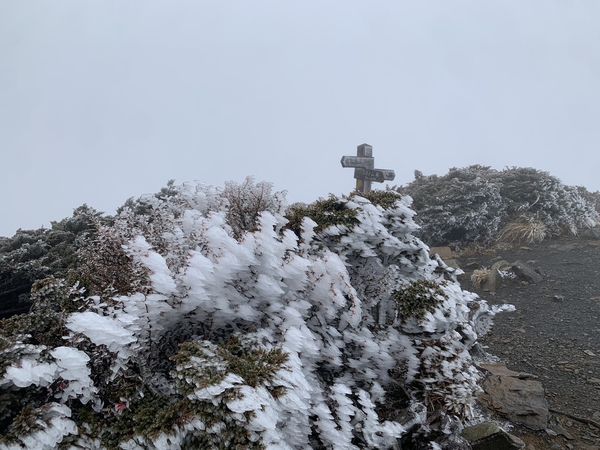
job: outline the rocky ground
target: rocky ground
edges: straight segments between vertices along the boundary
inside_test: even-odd
[[[547,429],[533,432],[524,427],[514,429],[514,433],[525,441],[530,449],[600,449],[600,429],[591,422],[600,423],[600,240],[559,240],[534,245],[499,248],[482,255],[464,255],[457,260],[466,273],[461,279],[466,288],[477,292],[491,303],[510,303],[516,306],[516,312],[498,315],[492,333],[483,340],[487,351],[497,356],[512,370],[532,374],[543,384],[551,413]],[[538,279],[526,281],[522,277],[515,279],[498,279],[496,287],[489,283],[476,290],[470,279],[471,271],[484,267],[488,268],[502,260],[512,264],[518,260],[542,276]]]

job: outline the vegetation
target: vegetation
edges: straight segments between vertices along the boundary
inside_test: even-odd
[[[591,193],[583,188],[563,185],[557,178],[545,172],[530,168],[509,168],[499,171],[483,166],[476,165],[463,168],[453,168],[444,176],[433,175],[429,176],[416,172],[414,181],[399,188],[400,192],[411,196],[422,227],[422,238],[432,245],[490,243],[498,239],[504,228],[504,239],[532,239],[537,240],[566,233],[575,235],[580,231],[596,226],[600,222],[599,193]]]
[[[305,217],[312,219],[317,225],[315,231],[320,232],[331,226],[342,226],[350,228],[358,224],[359,222],[356,216],[356,210],[349,208],[346,201],[331,194],[327,199],[321,199],[309,205],[301,204],[295,204],[290,207],[287,212],[286,217],[289,221],[287,227],[299,235],[301,232],[302,222]]]
[[[412,235],[417,228],[407,198],[391,190],[322,199],[310,205],[294,205],[282,216],[281,193],[274,193],[268,185],[247,180],[242,185],[228,184],[222,189],[193,184],[169,185],[157,194],[129,200],[113,217],[102,217],[90,210],[77,212],[83,217],[57,269],[39,271],[40,279],[31,281],[31,311],[0,320],[0,432],[6,445],[28,445],[35,448],[230,448],[392,448],[402,441],[425,447],[435,442],[442,447],[458,438],[443,431],[471,419],[479,375],[468,353],[476,342],[471,331],[503,309],[463,292],[449,271],[429,258],[426,246]],[[26,259],[43,268],[51,251],[24,241]],[[315,221],[317,234],[300,234],[305,216]],[[5,257],[17,258],[16,242],[4,240]],[[388,400],[400,410],[386,408]]]
[[[420,280],[410,284],[409,286],[393,293],[393,297],[397,304],[400,315],[404,318],[408,318],[413,317],[419,319],[423,319],[427,313],[433,312],[447,296],[440,285],[434,281],[424,280]]]
[[[471,276],[471,281],[474,287],[477,289],[481,288],[484,284],[489,278],[491,273],[491,269],[487,268],[482,268],[474,270]]]
[[[81,243],[94,234],[98,226],[102,221],[98,212],[84,204],[75,210],[71,217],[58,222],[53,222],[50,229],[26,230],[19,230],[12,238],[0,238],[0,317],[11,314],[19,313],[27,311],[31,304],[30,294],[33,284],[37,281],[52,276],[59,278],[66,277],[69,271],[78,264],[77,251]]]
[[[368,193],[364,193],[356,194],[366,198],[373,204],[380,206],[385,209],[389,209],[395,206],[397,201],[402,197],[397,191],[390,189],[384,190],[373,190]]]
[[[215,346],[209,342],[186,342],[182,344],[180,350],[172,359],[178,366],[182,368],[179,372],[179,377],[185,380],[185,386],[189,385],[189,379],[194,378],[193,388],[203,388],[222,382],[228,374],[232,373],[241,377],[249,386],[256,387],[262,384],[267,384],[271,382],[276,372],[282,368],[287,360],[287,355],[280,349],[265,350],[250,342],[244,342],[238,337],[231,337],[222,344]],[[203,362],[201,367],[195,367],[199,361]]]
[[[506,242],[517,242],[532,243],[541,242],[546,238],[548,231],[545,224],[536,220],[524,218],[523,220],[516,222],[510,222],[504,227],[500,233],[499,240]]]

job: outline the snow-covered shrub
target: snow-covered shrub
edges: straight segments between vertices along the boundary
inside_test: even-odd
[[[473,243],[471,242],[490,243],[496,239],[503,227],[512,222],[527,224],[540,223],[546,228],[546,235],[575,234],[580,230],[592,227],[600,222],[598,205],[593,194],[582,188],[565,186],[556,178],[545,172],[530,168],[510,168],[500,171],[481,166],[472,166],[460,169],[453,168],[444,176],[427,176],[417,173],[414,181],[398,190],[412,197],[422,228],[422,238],[434,245]]]
[[[588,228],[597,224],[599,220],[598,211],[580,193],[576,187],[566,186],[557,178],[545,172],[530,168],[510,168],[498,173],[495,177],[499,181],[502,198],[506,205],[507,215],[510,220],[523,216],[542,223],[547,227],[549,234],[556,235],[566,232],[576,235],[579,229]]]
[[[35,281],[51,276],[65,277],[70,269],[76,262],[75,256],[79,241],[86,236],[93,233],[100,220],[98,212],[87,206],[83,205],[75,210],[72,216],[61,221],[52,223],[51,229],[25,230],[18,230],[12,238],[0,238],[0,317],[25,311],[30,307],[29,297],[31,288]]]
[[[247,177],[242,184],[233,181],[227,182],[222,192],[223,197],[227,200],[227,222],[232,228],[235,236],[239,237],[248,231],[255,231],[258,225],[260,213],[268,211],[274,214],[283,214],[285,207],[285,192],[273,192],[273,188],[271,184],[263,181],[256,183],[251,177]]]
[[[413,199],[413,205],[418,214],[419,222],[422,227],[422,237],[432,245],[443,245],[447,243],[462,242],[489,241],[494,239],[506,214],[506,207],[502,199],[499,185],[490,178],[491,168],[480,166],[472,166],[462,169],[451,168],[449,173],[443,176],[419,176],[411,183],[401,188],[402,193],[410,195]]]
[[[578,195],[584,199],[588,205],[590,205],[598,212],[600,212],[600,191],[591,192],[584,187],[578,185],[576,188]],[[598,224],[594,225],[598,227]]]
[[[221,190],[196,184],[169,185],[166,191],[129,202],[79,250],[81,283],[72,287],[63,280],[52,279],[36,284],[32,312],[0,321],[0,449],[37,448],[163,448],[384,449],[399,444],[431,449],[455,439],[462,420],[470,419],[479,376],[469,352],[480,335],[488,331],[492,316],[505,307],[492,307],[472,293],[463,291],[443,262],[430,259],[427,246],[413,235],[417,228],[409,198],[390,192],[370,195],[373,200],[357,196],[327,199],[288,210],[289,219],[276,212],[263,211],[256,216],[256,224],[245,231],[229,223],[231,203],[222,199]],[[102,266],[115,261],[125,276],[116,283],[118,275]]]

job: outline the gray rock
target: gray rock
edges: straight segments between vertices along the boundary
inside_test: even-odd
[[[497,288],[502,284],[502,278],[499,272],[501,271],[510,270],[511,264],[506,261],[502,259],[493,264],[485,280],[481,285],[481,289],[486,292],[496,293]]]
[[[574,436],[570,433],[563,427],[559,424],[554,424],[550,429],[558,435],[560,435],[564,437],[569,440],[574,440]]]
[[[460,269],[460,267],[458,261],[455,259],[444,259],[445,263],[450,267],[456,269]]]
[[[538,283],[543,280],[543,276],[535,270],[532,267],[521,261],[517,261],[511,265],[511,269],[520,280],[525,281],[529,283]]]
[[[465,269],[470,270],[474,270],[479,269],[483,266],[477,262],[470,262],[465,265]]]
[[[484,364],[480,364],[479,367],[484,370],[491,375],[511,377],[522,379],[537,379],[539,378],[535,375],[524,372],[517,372],[507,368],[506,365],[499,363],[486,363]],[[522,332],[525,332],[524,328]],[[520,329],[517,331],[521,331]]]
[[[500,284],[501,279],[497,270],[490,270],[484,282],[481,286],[482,290],[486,292],[495,292]]]
[[[502,259],[494,263],[491,268],[492,270],[501,271],[510,270],[511,266],[511,264],[507,261]]]
[[[492,422],[486,422],[477,425],[465,428],[462,435],[470,444],[473,450],[519,450],[525,448],[525,443],[517,437],[510,434],[503,430],[496,424]]]
[[[454,259],[455,255],[451,248],[447,246],[442,246],[440,247],[431,247],[430,250],[430,255],[438,254],[443,260],[447,260]]]
[[[533,430],[545,430],[548,426],[549,413],[543,386],[533,375],[511,371],[501,364],[480,366],[489,373],[482,385],[484,392],[480,398],[487,407],[501,416],[513,422],[521,424]]]
[[[586,229],[579,232],[579,237],[585,238],[588,239],[600,240],[600,227],[596,225],[596,227]]]

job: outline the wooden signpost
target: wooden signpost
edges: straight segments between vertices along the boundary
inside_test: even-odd
[[[367,193],[371,191],[371,186],[372,182],[377,182],[381,183],[385,181],[392,181],[395,177],[395,171],[388,169],[374,169],[374,158],[372,154],[372,146],[367,144],[362,144],[357,147],[357,156],[343,156],[341,160],[342,167],[347,168],[355,168],[354,177],[356,180],[356,191],[363,193]]]

